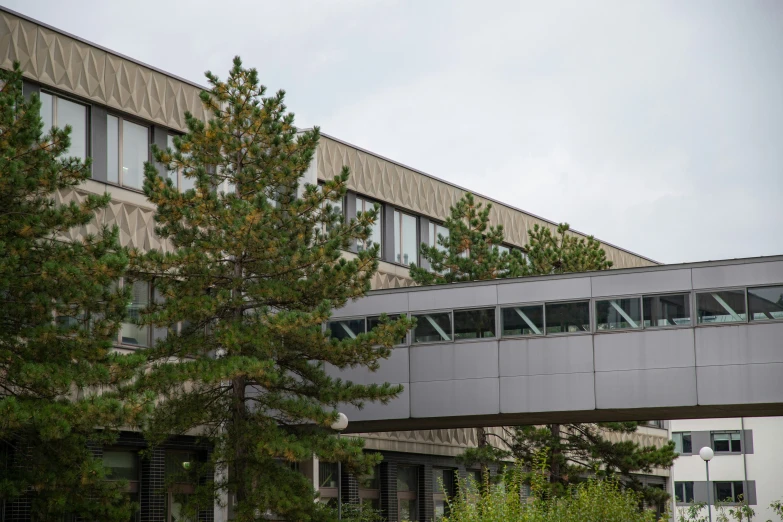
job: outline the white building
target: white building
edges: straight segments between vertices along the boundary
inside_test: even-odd
[[[672,438],[681,454],[671,469],[671,491],[673,507],[677,516],[686,510],[690,502],[709,502],[712,507],[712,521],[717,520],[716,500],[736,499],[741,494],[755,512],[754,521],[780,520],[768,506],[775,500],[783,500],[783,453],[780,448],[783,443],[783,417],[746,417],[740,418],[676,420],[669,423]],[[707,445],[714,450],[714,457],[709,464],[709,484],[705,462],[699,455],[699,450]]]

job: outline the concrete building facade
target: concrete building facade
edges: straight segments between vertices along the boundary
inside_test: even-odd
[[[43,116],[47,124],[73,127],[71,154],[93,158],[93,178],[77,190],[63,191],[55,196],[62,203],[81,199],[90,193],[111,193],[110,206],[97,215],[96,225],[118,225],[121,244],[147,250],[168,248],[154,235],[154,209],[141,192],[142,164],[150,159],[149,145],[166,146],[172,136],[184,132],[184,111],[204,118],[204,111],[198,96],[203,87],[13,12],[0,8],[0,67],[9,69],[18,60],[25,73],[25,93],[39,93],[44,103]],[[467,190],[327,135],[321,141],[307,181],[314,182],[334,177],[345,164],[351,169],[350,191],[343,204],[348,219],[375,201],[382,206],[381,221],[372,240],[381,244],[381,264],[372,286],[377,289],[411,286],[407,264],[418,259],[417,244],[432,242],[451,207]],[[363,434],[368,450],[380,451],[386,456],[375,477],[365,480],[343,476],[343,499],[354,503],[362,499],[381,507],[390,521],[404,517],[431,521],[442,505],[443,493],[436,490],[437,478],[456,468],[465,476],[476,471],[459,466],[453,457],[477,443],[475,429],[446,428],[420,431],[391,431]],[[134,491],[142,507],[138,520],[160,522],[171,519],[176,512],[173,497],[159,491],[169,463],[205,455],[209,448],[189,446],[187,440],[179,439],[160,449],[149,459],[132,461],[130,471],[138,477]],[[497,201],[477,196],[478,201],[493,204],[491,222],[505,225],[507,248],[522,248],[527,241],[527,231],[536,224],[554,228],[554,223]],[[301,462],[302,471],[309,474],[325,498],[333,498],[337,490],[330,463]],[[118,350],[140,349],[154,341],[154,333],[126,324],[117,340]],[[604,242],[607,257],[619,268],[654,266],[654,261]],[[121,438],[121,447],[106,452],[103,457],[124,460],[123,452],[136,453],[143,443],[131,432]],[[2,511],[6,521],[26,521],[30,515],[23,502],[6,505]],[[645,426],[638,436],[647,443],[662,444],[667,440],[665,428]],[[231,514],[227,510],[205,508],[198,520],[224,520]],[[140,306],[149,298],[140,287],[133,306]],[[648,479],[663,484],[668,473],[663,469]],[[94,224],[72,233],[74,237],[95,231]],[[394,232],[397,221],[402,235],[416,240],[406,241]],[[188,181],[180,178],[175,181],[184,190]]]

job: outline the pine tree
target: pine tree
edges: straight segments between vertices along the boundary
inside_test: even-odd
[[[570,233],[568,224],[559,224],[554,231],[548,227],[536,225],[528,231],[529,239],[524,248],[525,256],[518,249],[503,253],[498,248],[504,240],[502,225],[488,226],[491,203],[483,208],[470,193],[453,206],[444,226],[449,232],[448,237],[438,236],[436,246],[421,245],[422,258],[430,263],[430,271],[411,263],[411,276],[417,284],[442,284],[451,282],[565,273],[609,269],[612,265],[598,241],[591,236],[582,238]],[[671,442],[660,447],[642,446],[632,441],[611,442],[606,434],[633,434],[639,425],[635,422],[590,424],[555,424],[543,426],[521,426],[504,429],[504,435],[497,445],[490,444],[489,437],[496,436],[482,428],[477,429],[478,447],[467,450],[460,459],[468,464],[479,463],[484,470],[488,464],[510,456],[532,466],[534,456],[546,450],[550,482],[554,493],[562,493],[568,484],[581,480],[586,472],[598,469],[604,474],[619,473],[631,488],[642,490],[648,500],[660,503],[667,498],[665,492],[652,488],[645,488],[632,478],[631,473],[648,472],[654,467],[670,467],[676,456]],[[510,451],[498,448],[508,444]]]
[[[119,401],[115,394],[95,391],[124,379],[132,367],[134,359],[111,352],[124,313],[128,296],[114,285],[128,265],[128,255],[118,244],[118,230],[105,228],[74,241],[67,239],[69,230],[88,225],[109,201],[109,196],[88,195],[80,202],[56,204],[54,192],[72,190],[90,177],[90,162],[67,157],[71,128],[44,130],[38,95],[24,99],[20,66],[15,63],[12,71],[0,71],[0,303],[0,458],[0,502],[23,498],[32,503],[33,520],[54,520],[67,513],[77,513],[90,519],[128,520],[132,507],[121,491],[123,484],[108,481],[100,460],[94,459],[87,445],[112,442],[120,426],[134,424],[143,409],[135,396],[129,404]]]
[[[226,493],[235,500],[234,512],[238,521],[254,520],[268,511],[292,520],[328,519],[330,512],[315,504],[312,484],[290,464],[316,456],[327,461],[340,461],[354,471],[368,470],[379,458],[362,452],[362,440],[345,437],[338,440],[328,428],[336,419],[338,403],[361,405],[366,401],[387,401],[402,391],[398,385],[359,385],[329,377],[326,367],[364,366],[374,369],[411,325],[406,318],[385,322],[371,332],[344,341],[328,337],[322,327],[334,309],[366,293],[377,266],[378,245],[348,258],[342,253],[358,240],[368,239],[377,209],[345,222],[333,204],[345,197],[348,169],[320,187],[301,183],[319,142],[319,129],[299,132],[284,104],[284,91],[266,97],[256,70],[244,68],[237,56],[225,82],[207,72],[211,89],[200,96],[211,117],[206,123],[186,113],[187,134],[174,139],[174,149],[152,149],[157,162],[195,181],[195,188],[181,193],[151,165],[146,165],[144,192],[156,206],[157,233],[172,249],[131,254],[134,273],[152,282],[160,298],[143,314],[143,323],[168,328],[168,335],[147,352],[149,367],[137,377],[136,388],[155,391],[162,399],[146,429],[147,438],[155,445],[176,434],[199,432],[213,447],[209,458],[188,470],[198,486],[185,508],[192,514]],[[199,480],[210,470],[215,480]]]

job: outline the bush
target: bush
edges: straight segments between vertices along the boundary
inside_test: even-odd
[[[634,492],[623,489],[618,480],[592,478],[568,489],[568,494],[561,497],[551,498],[547,496],[546,478],[540,470],[528,475],[518,465],[498,484],[485,483],[480,488],[470,482],[460,481],[459,494],[448,502],[450,512],[443,522],[653,522],[657,519],[654,511],[640,509],[640,499]],[[520,494],[524,482],[529,480],[532,485],[533,496],[527,499]]]

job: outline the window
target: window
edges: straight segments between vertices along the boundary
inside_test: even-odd
[[[189,452],[167,452],[165,462],[165,469],[167,481],[172,481],[168,495],[168,512],[167,522],[195,522],[195,519],[184,517],[182,513],[188,505],[191,495],[195,492],[195,488],[188,475],[196,460],[195,455]]]
[[[742,322],[746,321],[745,294],[744,290],[728,290],[726,291],[720,291],[700,293],[696,294],[697,312],[697,320],[699,324],[729,323],[734,322]]]
[[[449,341],[452,339],[451,334],[451,312],[436,312],[417,315],[414,315],[417,321],[416,326],[413,331],[413,343],[419,343]]]
[[[503,308],[501,312],[502,324],[502,336],[530,335],[542,335],[544,331],[543,305],[529,305],[527,306],[516,306],[508,308]]]
[[[625,298],[621,299],[613,299],[600,301],[596,301],[596,322],[597,330],[632,329],[641,327],[641,302],[639,298]]]
[[[151,345],[150,332],[150,327],[146,325],[140,326],[136,323],[139,319],[143,310],[146,309],[150,302],[150,291],[151,287],[150,283],[143,281],[136,281],[132,283],[132,293],[127,315],[128,322],[122,322],[120,333],[120,344],[147,347]]]
[[[182,192],[195,188],[195,178],[185,176],[181,167],[173,171],[168,171],[168,175],[175,187]],[[176,150],[174,144],[174,135],[169,134],[167,137],[167,147],[171,149],[173,153]]]
[[[438,236],[442,236],[444,240],[448,241],[449,235],[449,229],[439,224],[433,222],[429,222],[429,235],[428,240],[429,246],[437,246],[440,251],[447,251],[446,247],[442,246],[439,240],[438,241]]]
[[[127,485],[126,492],[131,501],[137,503],[139,502],[139,490],[140,470],[139,466],[138,455],[135,451],[116,449],[110,449],[103,452],[103,463],[107,471],[107,476],[109,480],[127,480]],[[135,512],[130,519],[131,521],[136,520]]]
[[[495,338],[495,308],[485,308],[487,309],[465,310],[454,311],[454,339],[459,340],[470,339],[491,338]]]
[[[403,265],[407,265],[418,262],[417,217],[394,210],[394,224],[393,228],[394,236],[394,261]]]
[[[367,330],[368,332],[372,330],[381,323],[381,316],[371,316],[367,318]],[[400,314],[387,315],[387,322],[395,322],[400,318]],[[405,337],[400,338],[397,344],[399,345],[406,344],[406,335]]]
[[[690,432],[673,432],[672,435],[672,439],[675,444],[675,451],[679,454],[692,454],[692,440]]]
[[[748,301],[750,316],[751,320],[755,321],[783,319],[783,285],[759,288],[748,288]]]
[[[366,506],[371,508],[376,511],[380,509],[380,470],[379,466],[375,466],[369,474],[358,477],[359,494],[360,504],[363,509]]]
[[[132,122],[113,115],[107,115],[107,180],[130,188],[141,189],[143,185],[144,162],[149,161],[149,131],[147,127]]]
[[[357,335],[365,333],[365,318],[360,318],[358,319],[352,319],[331,321],[327,324],[327,328],[332,335],[330,336],[339,340],[346,339],[354,339]]]
[[[644,327],[666,327],[686,325],[691,325],[690,302],[689,294],[671,294],[667,295],[644,296],[643,300],[644,320]]]
[[[730,482],[714,482],[714,492],[715,494],[714,499],[719,502],[728,503],[740,503],[744,498],[744,485],[743,481],[732,481]]]
[[[741,438],[741,432],[712,432],[712,442],[713,450],[717,453],[741,453],[742,449]]]
[[[338,489],[338,467],[337,463],[319,461],[319,492],[322,502],[336,506],[337,505]]]
[[[87,132],[88,126],[88,110],[86,106],[46,92],[40,92],[41,106],[41,117],[44,123],[44,133],[48,132],[53,126],[63,129],[69,124],[72,130],[70,135],[71,145],[63,154],[64,157],[76,157],[84,161],[88,154],[87,146],[88,142]]]
[[[357,244],[357,250],[360,251],[368,250],[374,242],[380,246],[382,245],[382,207],[380,207],[374,223],[370,226],[371,232],[367,240],[361,241]],[[360,197],[356,197],[356,209],[357,213],[371,211],[375,202]]]
[[[418,472],[417,468],[409,466],[400,466],[397,470],[397,486],[398,520],[415,521],[419,520],[418,513],[417,497],[418,483]]]
[[[580,302],[550,303],[545,304],[546,316],[546,332],[555,334],[560,333],[590,332],[589,300]]]
[[[435,468],[433,471],[433,499],[435,519],[438,520],[448,515],[448,508],[447,499],[454,497],[456,492],[455,483],[455,470],[451,469],[445,469]]]
[[[331,213],[336,214],[342,218],[344,218],[344,198],[341,198],[336,201],[327,200],[323,202],[323,209],[325,213],[327,207],[331,207]],[[323,222],[321,229],[322,234],[326,234],[330,231],[333,225],[328,224]]]
[[[677,503],[692,503],[694,500],[694,485],[693,481],[687,481],[683,482],[675,482],[674,487],[674,495],[676,499]]]

